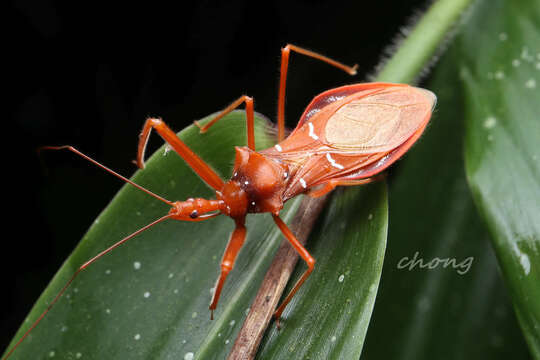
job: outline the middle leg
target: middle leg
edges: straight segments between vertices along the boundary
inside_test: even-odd
[[[209,122],[205,126],[200,125],[197,121],[193,121],[195,125],[200,128],[200,132],[203,133],[205,132],[213,125],[219,120],[245,102],[246,121],[247,133],[247,140],[248,146],[251,150],[255,150],[254,125],[254,107],[253,98],[243,95],[232,103]]]

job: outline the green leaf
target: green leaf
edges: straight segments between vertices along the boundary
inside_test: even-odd
[[[392,57],[385,63],[376,77],[377,81],[390,82],[413,83],[425,69],[427,65],[435,59],[434,54],[441,49],[445,41],[452,33],[452,29],[456,28],[463,13],[470,5],[474,1],[470,0],[440,0],[433,3],[428,12],[421,17],[412,30],[408,29],[403,31],[408,33],[406,39],[400,43]]]
[[[509,301],[485,227],[475,208],[465,177],[463,157],[463,106],[456,69],[460,54],[453,45],[437,67],[432,79],[424,85],[438,95],[438,105],[425,133],[415,146],[396,167],[389,184],[390,214],[389,239],[381,284],[362,359],[528,359],[529,355]]]
[[[122,358],[136,359],[159,358],[183,358],[185,354],[202,352],[201,346],[213,354],[208,358],[220,358],[228,352],[253,297],[281,239],[279,231],[268,214],[247,217],[248,236],[234,270],[229,276],[213,322],[208,309],[212,288],[219,273],[219,263],[234,223],[227,217],[220,217],[200,223],[169,221],[156,225],[100,259],[77,277],[64,295],[15,352],[12,359],[54,358],[59,359],[94,358],[99,359]],[[19,338],[38,317],[81,264],[127,235],[167,213],[168,206],[130,186],[125,186],[97,219],[39,299],[15,338]],[[145,169],[137,172],[133,179],[145,187],[170,200],[181,200],[191,197],[212,197],[213,193],[174,152],[167,152],[163,146],[149,160]],[[182,131],[179,136],[197,153],[226,178],[230,173],[234,158],[234,145],[245,145],[245,119],[242,112],[234,112],[202,136],[194,125]],[[265,133],[265,122],[259,116],[256,123],[257,147],[262,148],[272,145],[271,137]],[[289,219],[298,200],[290,202],[281,215],[285,220]]]
[[[540,3],[532,1],[483,1],[476,10],[470,25],[460,38],[456,55],[461,57],[460,70],[465,100],[466,137],[465,146],[466,171],[476,204],[492,235],[492,241],[521,326],[531,351],[540,360],[540,153],[539,149],[540,133],[540,44],[538,35],[540,27]]]
[[[386,186],[382,183],[361,187],[337,191],[312,232],[306,247],[317,261],[315,269],[284,312],[282,329],[278,331],[274,325],[267,331],[261,345],[257,358],[264,359],[357,359],[360,354],[374,304],[381,272],[386,243],[387,225]],[[305,269],[305,265],[297,266],[285,294],[294,285]]]

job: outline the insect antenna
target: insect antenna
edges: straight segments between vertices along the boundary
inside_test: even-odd
[[[65,145],[63,146],[45,146],[38,148],[38,155],[44,150],[68,150],[80,156],[113,175],[119,178],[129,184],[144,192],[153,197],[173,207],[174,203],[162,197],[139,185],[130,180],[114,171],[81,152],[72,146]]]
[[[80,266],[38,318],[26,332],[22,336],[13,347],[6,355],[3,360],[7,359],[17,348],[53,307],[62,296],[79,274],[90,265],[100,258],[147,229],[165,220],[172,218],[173,214],[168,214],[160,218],[141,228],[117,242],[108,248],[102,251]],[[174,203],[166,199],[137,184],[100,163],[71,146],[66,145],[64,146],[45,146],[38,148],[38,155],[44,150],[68,150],[76,154],[89,161],[113,175],[119,178],[129,184],[170,206],[174,206]]]
[[[79,267],[72,276],[58,293],[52,301],[27,331],[23,335],[6,355],[2,360],[6,360],[17,348],[53,307],[72,283],[77,276],[90,265],[100,258],[126,242],[151,227],[165,220],[172,218],[173,214],[168,214],[160,218],[141,228],[112,245],[99,253]]]

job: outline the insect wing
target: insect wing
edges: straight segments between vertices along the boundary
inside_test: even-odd
[[[400,157],[418,138],[427,124],[437,98],[430,91],[405,85],[376,83],[353,85],[331,90],[316,97],[304,113],[302,121],[289,137],[272,149],[271,153],[278,153],[281,160],[293,165],[295,179],[291,179],[290,196],[312,186],[321,184],[331,179],[357,179],[371,176],[383,170]]]
[[[345,98],[346,97],[353,95],[360,97],[368,96],[383,90],[389,87],[409,87],[405,84],[381,83],[363,83],[359,84],[348,85],[328,90],[316,96],[306,108],[299,121],[293,133],[307,121],[310,121],[311,117],[318,113],[329,105]]]
[[[329,117],[325,124],[324,135],[326,144],[334,149],[359,154],[368,154],[389,152],[401,145],[429,120],[436,101],[435,95],[427,90],[411,87],[391,87],[370,95],[362,97],[350,96],[351,100],[337,109],[333,115]]]

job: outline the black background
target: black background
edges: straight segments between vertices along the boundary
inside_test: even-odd
[[[95,218],[121,186],[121,182],[71,153],[65,152],[47,152],[38,157],[35,150],[42,145],[73,145],[122,174],[129,175],[136,169],[131,162],[135,157],[138,134],[147,116],[161,116],[173,129],[180,130],[194,120],[219,110],[243,93],[255,97],[255,110],[275,120],[279,76],[280,48],[288,42],[317,51],[348,64],[359,63],[359,75],[355,78],[319,62],[293,54],[289,68],[286,114],[288,127],[292,127],[312,97],[327,89],[348,83],[365,81],[382,58],[383,53],[414,16],[426,8],[426,0],[405,1],[389,0],[369,1],[277,1],[260,4],[253,1],[191,2],[173,6],[153,3],[117,5],[92,2],[65,2],[19,0],[11,3],[7,50],[3,57],[8,63],[4,90],[8,92],[8,118],[3,129],[2,173],[8,181],[3,187],[5,213],[3,220],[2,293],[0,350],[5,347],[45,286]],[[150,150],[161,144],[158,136],[151,138]]]

